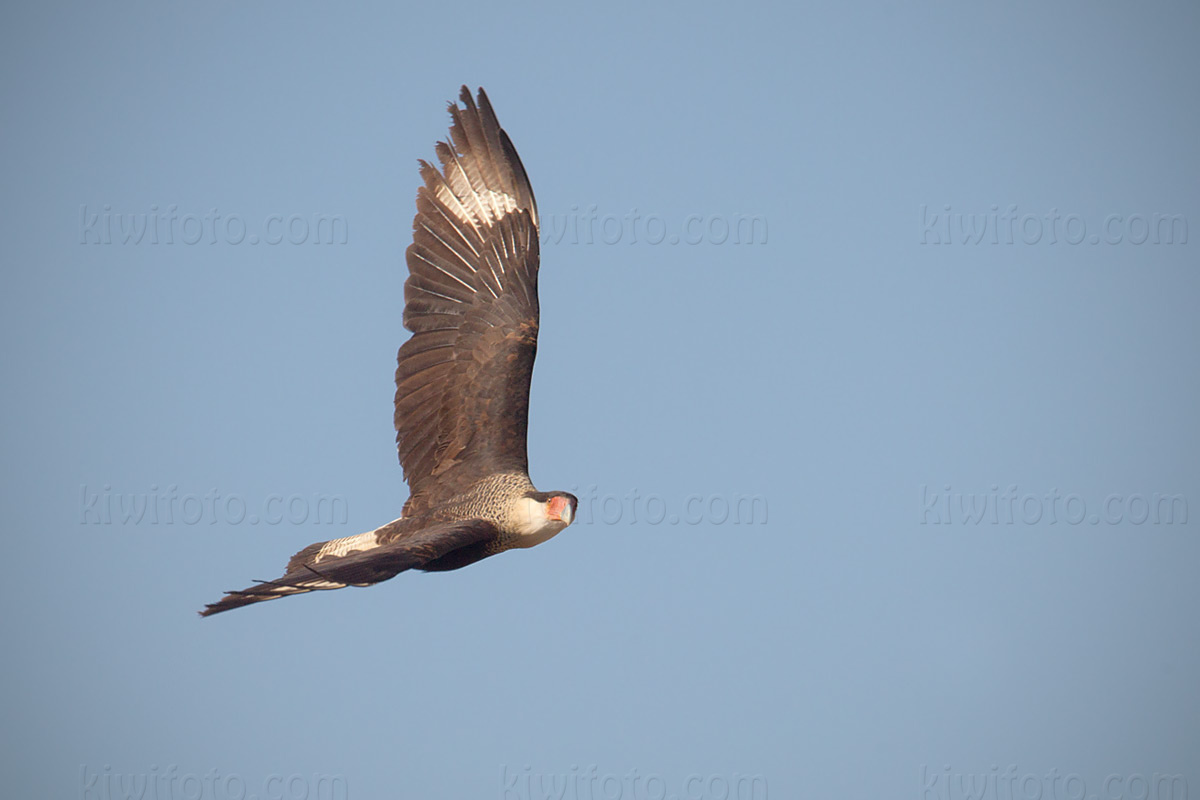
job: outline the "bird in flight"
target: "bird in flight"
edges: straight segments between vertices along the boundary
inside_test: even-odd
[[[363,534],[310,545],[292,556],[282,577],[229,593],[199,613],[205,616],[276,598],[315,591],[376,584],[407,570],[442,571],[457,569],[506,550],[536,546],[572,524],[578,499],[568,492],[537,492],[528,476],[527,429],[530,384],[538,336],[539,220],[532,188],[513,144],[500,126],[482,87],[476,100],[463,85],[458,104],[449,104],[452,121],[449,140],[435,145],[441,169],[421,160],[412,243],[408,248],[403,323],[413,334],[398,350],[394,420],[399,459],[411,493],[398,519]]]

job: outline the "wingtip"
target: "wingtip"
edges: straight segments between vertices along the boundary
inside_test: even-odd
[[[478,87],[476,93],[473,95],[467,83],[460,86],[459,101],[464,106],[466,111],[473,111],[480,107],[490,104],[486,92],[482,86]],[[457,103],[451,103],[451,108],[458,109]]]
[[[228,610],[234,606],[225,605],[231,598],[231,596],[235,596],[241,593],[232,590],[226,593],[226,597],[215,603],[205,604],[203,608],[197,612],[199,616],[203,618]]]

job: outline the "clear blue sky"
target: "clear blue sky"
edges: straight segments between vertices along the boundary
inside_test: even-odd
[[[962,781],[988,780],[985,797],[1145,797],[1137,776],[1180,775],[1200,795],[1200,382],[1200,55],[1196,4],[1103,2],[525,7],[518,4],[8,3],[0,24],[3,427],[4,533],[0,794],[16,798],[120,797],[118,775],[184,796],[473,798],[538,796],[537,779],[569,782],[563,797],[741,796],[959,799]],[[545,222],[580,227],[543,243],[541,344],[533,384],[530,455],[534,483],[583,496],[580,522],[548,544],[447,574],[406,574],[381,586],[288,599],[201,621],[194,612],[224,591],[278,575],[288,556],[310,542],[367,531],[396,517],[407,494],[393,448],[392,383],[417,169],[449,127],[445,106],[463,82],[486,87],[531,176]],[[763,233],[733,242],[739,219]]]

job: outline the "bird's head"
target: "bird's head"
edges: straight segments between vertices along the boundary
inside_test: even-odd
[[[574,495],[566,492],[531,492],[526,496],[527,512],[522,513],[523,519],[521,525],[524,535],[532,537],[530,541],[542,541],[565,528],[574,521],[578,500]]]

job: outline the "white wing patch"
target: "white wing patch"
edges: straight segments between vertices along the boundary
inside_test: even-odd
[[[312,581],[306,581],[303,585],[302,591],[327,590],[345,588],[349,585],[345,583],[323,580],[314,580]]]
[[[328,541],[317,553],[310,563],[319,564],[323,559],[341,557],[353,552],[369,550],[379,546],[377,530],[352,536]]]

